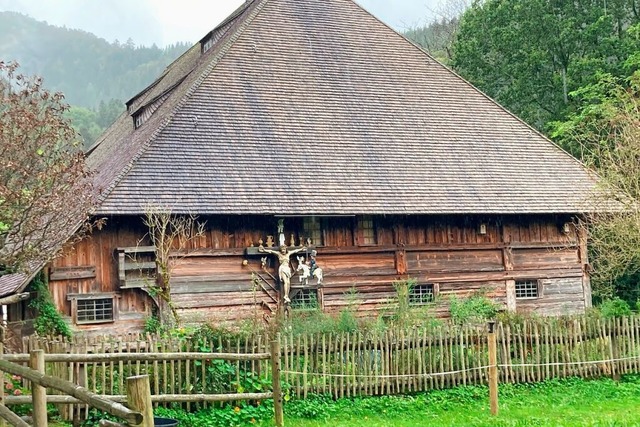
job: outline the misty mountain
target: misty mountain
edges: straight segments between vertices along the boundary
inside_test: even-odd
[[[127,100],[154,80],[166,66],[186,50],[190,45],[180,43],[161,49],[156,46],[146,47],[138,47],[131,41],[110,43],[90,33],[84,31],[53,26],[15,12],[0,12],[0,60],[20,62],[22,74],[43,76],[47,88],[64,93],[69,104],[90,108],[98,108],[101,101],[106,102],[114,99]]]

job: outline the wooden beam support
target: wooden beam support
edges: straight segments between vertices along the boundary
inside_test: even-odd
[[[30,425],[16,414],[11,411],[4,405],[0,404],[0,418],[9,422],[12,426],[19,427],[30,427]]]
[[[30,293],[26,292],[25,293],[21,293],[1,298],[0,299],[0,305],[7,305],[14,304],[27,299],[30,297]]]
[[[47,427],[48,423],[47,412],[47,393],[46,388],[36,382],[32,382],[31,387],[31,391],[33,403],[33,415],[34,425],[40,427]],[[30,353],[30,368],[44,375],[45,373],[45,369],[44,350],[32,350]]]
[[[153,406],[151,398],[151,394],[150,383],[148,375],[142,375],[127,378],[126,386],[127,392],[127,403],[129,408],[141,413],[143,417],[142,421],[131,425],[141,427],[154,427],[153,410]]]
[[[280,355],[281,351],[280,347],[280,343],[278,339],[271,341],[270,345],[271,353],[272,379],[273,389],[273,395],[275,415],[275,423],[276,427],[283,427],[284,423],[283,408],[283,399],[280,378]]]
[[[489,365],[488,370],[489,377],[490,411],[493,416],[498,416],[498,382],[497,359],[497,339],[495,331],[495,322],[491,321],[488,326],[488,333],[487,337],[488,341]]]

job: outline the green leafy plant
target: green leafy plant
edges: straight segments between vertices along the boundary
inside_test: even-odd
[[[624,300],[620,298],[616,297],[608,300],[603,301],[599,307],[601,315],[605,318],[614,318],[626,316],[631,314],[631,309],[629,304]]]
[[[498,305],[488,298],[482,293],[475,293],[466,298],[460,298],[453,296],[450,299],[450,313],[452,321],[457,324],[463,324],[469,322],[476,322],[485,320],[495,318],[498,312]]]
[[[71,338],[72,334],[71,329],[64,319],[62,315],[57,309],[52,299],[46,282],[42,273],[41,273],[32,280],[29,286],[29,290],[36,293],[36,297],[31,302],[29,306],[38,312],[34,322],[34,327],[37,334],[41,336],[50,336],[61,335],[67,338]]]
[[[146,334],[156,334],[165,332],[165,327],[164,329],[160,319],[155,315],[151,315],[145,319],[144,327],[143,332]]]

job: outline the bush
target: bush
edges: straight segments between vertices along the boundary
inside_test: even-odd
[[[618,297],[603,301],[599,307],[601,314],[604,318],[615,318],[630,315],[631,311],[630,305],[624,300]]]
[[[468,297],[460,299],[454,296],[451,297],[450,302],[450,313],[452,321],[457,324],[463,324],[469,322],[477,322],[495,318],[498,312],[498,305],[492,301],[481,293],[476,293]]]

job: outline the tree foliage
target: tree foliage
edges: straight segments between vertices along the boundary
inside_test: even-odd
[[[636,0],[591,0],[575,2],[556,0],[488,0],[476,2],[464,13],[453,49],[453,66],[459,73],[518,116],[542,131],[548,122],[562,120],[571,112],[579,108],[579,99],[570,97],[570,93],[584,86],[595,83],[598,73],[609,73],[615,76],[625,75],[624,64],[629,55],[638,50],[638,39],[625,30],[638,21]]]
[[[636,71],[627,79],[617,78],[609,74],[600,75],[598,81],[581,89],[579,94],[589,101],[565,121],[554,125],[554,136],[568,145],[580,150],[582,161],[599,174],[599,190],[594,196],[593,213],[588,216],[588,230],[592,254],[594,293],[598,299],[608,299],[617,294],[634,303],[640,296],[637,281],[640,271],[640,72]]]
[[[408,29],[404,34],[408,38],[420,46],[441,62],[447,64],[451,62],[452,58],[452,46],[459,28],[461,16],[470,4],[469,0],[446,0],[440,4],[438,8],[431,11],[436,18],[427,25]]]
[[[107,102],[101,101],[98,108],[87,108],[76,106],[71,106],[65,116],[70,120],[73,127],[80,136],[85,149],[90,147],[98,138],[117,118],[125,109],[124,102],[113,99]]]
[[[26,77],[17,73],[17,64],[0,62],[0,273],[19,269],[31,261],[46,261],[55,255],[86,218],[92,203],[92,188],[77,135],[69,123],[63,116],[68,109],[61,94],[50,92],[43,88],[42,79],[35,77]]]

